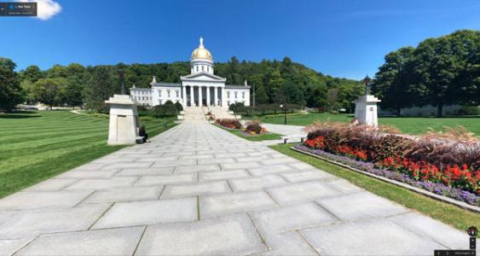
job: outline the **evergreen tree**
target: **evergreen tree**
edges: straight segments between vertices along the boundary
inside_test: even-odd
[[[16,105],[22,102],[22,93],[17,74],[14,70],[16,66],[14,62],[9,59],[4,58],[0,58],[0,110],[10,111],[14,109]]]

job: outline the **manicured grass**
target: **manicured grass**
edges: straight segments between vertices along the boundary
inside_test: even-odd
[[[339,177],[343,178],[360,187],[366,190],[400,204],[408,208],[415,210],[452,226],[462,231],[466,232],[467,228],[471,226],[480,226],[480,215],[446,203],[441,202],[400,187],[363,175],[341,167],[313,157],[296,152],[289,148],[294,144],[278,144],[270,147],[284,154],[312,165],[319,169]]]
[[[427,132],[430,127],[436,130],[442,130],[444,126],[455,127],[460,124],[477,136],[480,136],[480,117],[446,117],[442,118],[428,117],[379,117],[379,123],[381,124],[394,126],[399,129],[404,133],[411,134],[421,134]],[[350,122],[353,118],[353,114],[340,114],[318,113],[310,113],[302,115],[287,116],[287,124],[292,125],[299,125],[304,126],[309,125],[316,121],[325,122],[325,121],[340,122]],[[277,116],[273,117],[266,116],[262,117],[255,117],[260,120],[265,123],[283,124],[284,120],[283,116]]]
[[[68,111],[38,111],[34,112],[23,112],[0,115],[0,198],[54,176],[68,170],[120,149],[123,146],[110,146],[106,144],[108,136],[108,118],[99,118],[84,114],[75,114]],[[147,131],[151,137],[173,126],[173,119],[160,119],[144,123]]]
[[[274,133],[269,133],[257,135],[248,135],[244,133],[242,132],[244,131],[238,130],[228,129],[219,125],[216,124],[216,126],[229,132],[240,137],[250,141],[255,141],[274,140],[278,140],[282,138],[281,135]]]

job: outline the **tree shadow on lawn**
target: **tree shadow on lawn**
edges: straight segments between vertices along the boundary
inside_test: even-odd
[[[36,111],[14,111],[12,112],[8,112],[4,113],[0,112],[0,119],[18,119],[33,118],[37,118],[42,116]]]

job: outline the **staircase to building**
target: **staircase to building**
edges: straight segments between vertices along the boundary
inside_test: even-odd
[[[183,121],[186,122],[205,122],[206,120],[204,112],[201,107],[185,107],[184,110]]]

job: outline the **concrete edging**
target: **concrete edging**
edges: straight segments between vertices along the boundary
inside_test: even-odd
[[[480,207],[478,207],[443,196],[439,195],[423,189],[411,186],[407,184],[370,173],[362,171],[345,164],[341,163],[307,152],[297,149],[294,147],[290,147],[291,150],[320,159],[325,161],[348,169],[364,175],[369,176],[382,181],[398,186],[423,195],[431,198],[437,200],[454,205],[463,209],[471,211],[476,213],[480,213]]]

